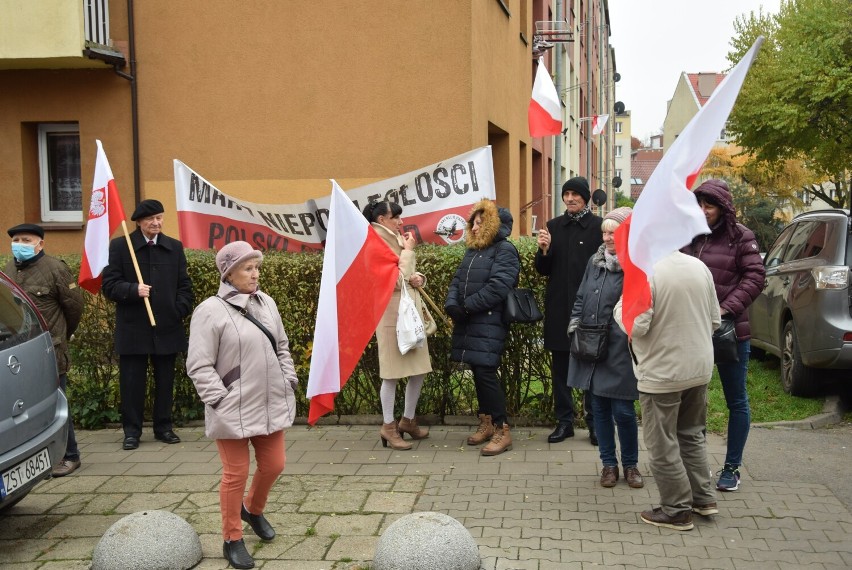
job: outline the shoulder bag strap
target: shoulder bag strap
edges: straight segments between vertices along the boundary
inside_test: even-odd
[[[277,354],[277,344],[271,332],[258,320],[244,309],[227,301],[223,300],[228,305],[229,305],[237,311],[260,329],[268,339],[270,342],[274,353]]]

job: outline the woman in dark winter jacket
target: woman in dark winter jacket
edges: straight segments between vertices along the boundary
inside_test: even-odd
[[[510,449],[512,444],[507,417],[504,393],[497,377],[497,370],[500,363],[508,327],[502,320],[504,302],[519,278],[520,261],[517,249],[506,239],[512,231],[513,219],[509,210],[498,208],[491,200],[483,200],[474,205],[468,220],[465,237],[468,248],[450,285],[445,309],[454,321],[451,360],[468,364],[473,373],[479,408],[480,427],[467,441],[469,445],[477,445],[490,440],[480,451],[483,456],[496,455]]]
[[[643,488],[644,480],[638,469],[638,427],[634,403],[639,398],[637,382],[627,344],[627,336],[613,320],[613,310],[622,293],[623,273],[615,252],[614,231],[633,212],[628,206],[614,210],[605,216],[601,228],[604,242],[588,261],[584,275],[576,296],[568,329],[569,335],[574,334],[579,323],[590,325],[608,324],[607,352],[604,358],[594,362],[581,360],[571,355],[568,370],[568,386],[592,392],[591,400],[595,429],[599,444],[599,452],[602,465],[600,484],[604,487],[614,487],[619,478],[618,460],[616,454],[615,429],[617,428],[625,479],[631,488]]]
[[[735,319],[739,361],[731,363],[716,363],[729,412],[726,460],[717,482],[717,489],[724,491],[736,491],[739,485],[739,469],[750,426],[750,410],[746,385],[747,369],[750,351],[750,332],[747,309],[762,290],[765,280],[765,272],[754,233],[736,220],[736,213],[729,188],[723,180],[711,179],[702,183],[694,192],[705,214],[712,233],[696,237],[682,252],[699,257],[709,269],[713,277],[722,317]]]

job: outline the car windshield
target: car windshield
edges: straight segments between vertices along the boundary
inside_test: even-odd
[[[7,286],[0,287],[0,350],[20,344],[38,336],[42,331],[36,314],[30,306],[10,284],[3,283]]]

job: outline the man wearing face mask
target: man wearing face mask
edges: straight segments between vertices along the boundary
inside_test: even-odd
[[[44,254],[44,229],[36,224],[21,224],[7,230],[12,240],[11,248],[14,259],[9,261],[4,270],[31,298],[47,323],[53,342],[61,389],[65,392],[67,383],[67,374],[70,364],[68,341],[80,322],[84,305],[84,298],[77,284],[77,280],[63,261]],[[69,416],[66,451],[62,461],[55,465],[52,472],[54,477],[61,477],[70,474],[80,467],[81,461],[71,419]]]
[[[163,234],[164,209],[161,202],[151,199],[141,201],[131,216],[138,228],[129,235],[144,283],[138,282],[127,241],[123,236],[112,240],[109,247],[109,262],[103,273],[102,293],[116,304],[115,350],[119,357],[121,412],[124,433],[123,450],[138,449],[141,437],[149,360],[153,369],[154,385],[153,430],[155,439],[174,445],[182,440],[173,431],[172,418],[174,374],[177,353],[187,350],[187,340],[183,319],[192,312],[194,297],[182,243]],[[144,300],[148,299],[157,325],[151,326]]]

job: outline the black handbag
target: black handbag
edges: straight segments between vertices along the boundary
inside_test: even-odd
[[[739,362],[737,339],[735,327],[735,321],[733,318],[723,317],[719,328],[714,331],[712,338],[714,353],[714,363],[730,363]]]
[[[597,362],[606,358],[608,342],[609,326],[609,322],[600,325],[579,324],[572,334],[570,342],[570,352],[572,356],[580,360],[591,362]]]
[[[543,319],[543,315],[538,306],[533,293],[530,289],[516,287],[519,283],[515,282],[515,288],[510,291],[504,303],[502,315],[502,320],[504,324],[518,323],[532,323],[537,322]],[[520,255],[515,246],[511,244],[518,258],[519,264],[519,273],[518,280],[520,277]]]
[[[543,315],[538,307],[534,296],[531,290],[523,288],[517,288],[510,291],[504,305],[502,316],[503,322],[507,324],[514,323],[533,323],[543,319]]]

